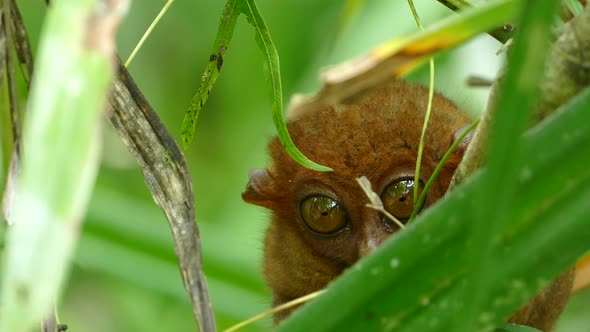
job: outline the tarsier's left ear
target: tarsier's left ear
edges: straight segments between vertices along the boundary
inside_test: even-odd
[[[455,151],[455,155],[456,154],[463,156],[469,145],[470,144],[475,130],[472,130],[467,134],[459,144],[459,145]],[[453,135],[453,143],[459,139],[460,139],[461,135],[468,129],[470,125],[468,125],[456,131]]]
[[[276,192],[275,181],[267,169],[257,169],[249,171],[249,181],[244,192],[242,193],[242,197],[245,202],[263,207],[270,208]]]

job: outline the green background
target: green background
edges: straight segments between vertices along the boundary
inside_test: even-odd
[[[245,204],[239,197],[246,184],[248,169],[265,167],[267,160],[264,147],[274,132],[261,55],[254,40],[254,32],[242,16],[238,22],[221,74],[205,107],[200,114],[194,141],[185,155],[192,175],[198,224],[201,231],[205,269],[218,325],[222,329],[267,309],[270,303],[270,293],[263,281],[261,270],[262,241],[269,214],[262,209]],[[71,277],[59,310],[61,320],[69,325],[72,331],[187,331],[196,329],[188,299],[184,292],[175,259],[171,235],[162,212],[156,207],[143,181],[141,171],[105,119],[103,162],[79,245]],[[321,69],[366,52],[386,40],[416,31],[416,26],[406,1],[376,0],[367,2],[363,10],[355,14],[349,24],[342,26],[343,1],[327,0],[258,0],[258,4],[280,55],[283,84],[286,102],[295,93],[311,93],[320,86],[319,73]],[[179,140],[180,126],[209,57],[224,1],[209,0],[205,1],[176,1],[149,38],[129,68],[137,83],[175,138]],[[436,89],[453,100],[469,113],[475,115],[485,104],[487,89],[465,87],[465,79],[469,74],[493,78],[502,59],[494,55],[500,44],[488,36],[483,36],[436,59]],[[164,4],[164,0],[135,0],[119,31],[118,51],[123,60],[127,57]],[[574,296],[556,331],[590,331],[590,290]],[[43,1],[19,1],[35,51],[45,11]],[[454,14],[433,0],[414,1],[425,25]],[[428,76],[426,67],[411,75],[410,80],[425,83]],[[247,331],[269,330],[269,319],[242,330]],[[26,95],[23,86],[21,92],[23,103]]]

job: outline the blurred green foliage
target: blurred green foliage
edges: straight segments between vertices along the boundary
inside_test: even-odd
[[[199,119],[192,147],[185,153],[193,179],[197,216],[202,238],[205,268],[218,325],[222,329],[264,310],[270,306],[270,293],[264,284],[261,271],[262,241],[268,217],[263,209],[244,204],[239,196],[246,183],[248,170],[266,165],[265,144],[274,133],[266,84],[262,69],[263,62],[252,31],[244,19],[240,18],[219,79]],[[59,310],[61,320],[69,325],[72,331],[191,331],[197,328],[177,269],[170,232],[162,212],[155,205],[143,181],[141,171],[105,120],[103,163],[77,253],[74,271]],[[345,1],[286,0],[282,1],[258,0],[259,9],[264,17],[280,56],[285,101],[295,92],[311,92],[319,87],[318,74],[322,68],[364,53],[385,40],[417,30],[406,1],[377,0],[368,2],[345,27],[341,27],[341,16],[345,6]],[[172,134],[179,140],[181,123],[208,60],[225,0],[204,1],[176,1],[150,37],[129,68],[139,86]],[[476,114],[485,104],[487,90],[468,88],[463,84],[467,75],[476,75],[493,78],[501,60],[493,54],[500,45],[489,36],[483,36],[436,59],[436,88],[471,114]],[[124,60],[166,1],[136,1],[118,32],[118,52]],[[563,332],[585,331],[590,324],[587,312],[590,308],[590,292],[586,291],[574,297],[557,330]],[[35,51],[45,10],[43,1],[21,1],[20,5]],[[424,25],[452,13],[434,0],[414,1]],[[409,80],[425,83],[429,70],[425,67],[412,74]],[[242,330],[247,331],[269,331],[270,319]],[[27,90],[23,83],[20,95],[24,103]]]

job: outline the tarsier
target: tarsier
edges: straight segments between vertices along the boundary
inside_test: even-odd
[[[268,146],[272,162],[268,169],[251,171],[249,184],[242,196],[246,202],[272,210],[272,221],[266,233],[264,245],[264,274],[273,294],[273,307],[321,289],[361,258],[369,253],[385,239],[398,230],[398,226],[380,213],[367,206],[367,197],[355,179],[364,175],[370,180],[373,190],[379,194],[386,210],[402,222],[407,221],[413,210],[414,202],[413,195],[415,166],[420,135],[428,98],[428,88],[398,81],[342,104],[330,105],[289,121],[288,128],[295,145],[311,160],[332,168],[333,172],[319,172],[308,169],[293,161],[275,137]],[[422,188],[449,147],[472,120],[442,95],[435,94],[430,122],[426,136],[419,180]],[[551,329],[566,303],[572,285],[572,273],[566,273],[511,318],[512,322],[535,327],[547,332]],[[462,144],[445,164],[435,183],[427,194],[425,208],[440,199],[446,192],[454,171],[461,160],[466,144]],[[291,311],[284,311],[275,315],[275,324],[287,317]]]

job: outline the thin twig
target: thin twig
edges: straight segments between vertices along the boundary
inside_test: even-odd
[[[492,86],[495,80],[484,77],[475,75],[471,75],[467,77],[466,82],[465,84],[470,87],[484,87],[488,88]]]
[[[287,302],[254,316],[231,327],[222,332],[232,332],[236,331],[241,328],[265,317],[272,315],[276,313],[290,308],[295,306],[309,301],[313,299],[322,294],[325,290],[319,290],[291,301]]]
[[[356,179],[357,182],[362,189],[371,203],[365,205],[366,206],[384,214],[385,216],[396,224],[402,229],[405,227],[404,224],[392,215],[385,209],[383,204],[378,194],[373,191],[370,181],[364,176],[362,176]]]
[[[408,3],[414,18],[417,25],[420,30],[423,30],[423,27],[420,19],[414,4],[413,1],[414,0],[408,0]]]
[[[168,0],[167,2],[154,20],[150,25],[138,43],[125,63],[124,66],[127,67],[129,66],[147,38],[151,33],[160,20],[167,11],[174,1],[175,0]]]
[[[155,201],[163,210],[172,231],[175,243],[175,250],[185,289],[189,295],[200,332],[216,332],[215,323],[205,278],[202,267],[201,248],[199,231],[195,219],[194,196],[191,179],[185,159],[175,141],[151,107],[123,65],[119,62],[119,74],[114,82],[111,104],[112,108],[107,112],[107,116],[129,150],[141,166],[147,185]]]
[[[494,83],[491,88],[486,108],[482,113],[480,117],[480,122],[474,133],[471,141],[451,180],[448,191],[451,191],[468,177],[473,174],[483,165],[487,148],[489,131],[495,114],[498,86],[499,78]],[[499,77],[503,75],[499,74]]]
[[[499,27],[487,33],[501,43],[505,44],[512,36],[514,29],[513,25],[506,24],[501,27]],[[464,9],[472,6],[468,1],[462,0],[437,0],[437,1],[453,11],[458,12]]]
[[[18,104],[18,100],[16,92],[16,81],[13,58],[13,46],[14,34],[12,30],[13,25],[12,23],[12,0],[3,0],[3,22],[4,32],[6,40],[5,47],[5,53],[6,73],[9,96],[9,107],[11,122],[12,133],[14,142],[19,142],[21,135],[21,128]],[[19,145],[15,143],[15,148],[19,149]],[[17,151],[17,155],[20,155],[20,150]]]
[[[466,1],[462,0],[439,0],[437,1],[444,5],[448,8],[454,11],[458,11],[464,8],[471,6],[471,4]]]
[[[430,177],[418,199],[415,200],[415,207],[409,219],[408,223],[412,222],[413,220],[421,209],[426,199],[427,194],[429,190],[434,183],[443,167],[452,154],[458,147],[464,139],[478,124],[480,120],[476,120],[456,139],[446,152],[438,164]]]
[[[4,27],[4,19],[3,8],[0,7],[0,88],[2,87],[4,80],[5,61],[6,53],[6,39]]]
[[[16,93],[16,80],[13,59],[13,47],[12,14],[14,11],[11,6],[16,4],[11,0],[3,0],[0,20],[2,20],[1,28],[4,41],[3,49],[4,59],[3,63],[6,71],[8,98],[10,114],[12,137],[12,151],[10,155],[10,160],[6,177],[6,182],[4,190],[2,194],[1,211],[5,221],[10,226],[12,218],[12,208],[16,199],[16,185],[19,175],[21,167],[21,127],[18,104]],[[4,79],[0,76],[0,82]]]
[[[2,213],[6,222],[10,225],[11,219],[11,208],[14,204],[16,192],[16,180],[19,175],[22,143],[20,139],[21,135],[21,127],[17,96],[16,95],[16,81],[13,59],[13,46],[16,46],[17,55],[25,54],[29,56],[28,60],[31,64],[31,66],[27,66],[29,75],[23,75],[27,81],[32,71],[32,56],[28,44],[28,40],[19,10],[14,0],[2,0],[3,7],[0,16],[0,49],[0,65],[5,64],[0,72],[0,81],[3,81],[3,75],[2,71],[5,67],[7,75],[8,99],[11,118],[12,140],[12,152],[10,156],[10,161],[6,178],[6,183],[2,197]],[[16,37],[16,44],[13,45],[14,37]],[[16,29],[16,34],[12,29]]]
[[[16,51],[19,61],[21,72],[24,79],[28,86],[30,86],[30,81],[33,74],[34,64],[28,34],[16,1],[12,0],[11,15],[14,31],[14,38]],[[24,65],[26,67],[24,71],[22,67]]]
[[[502,54],[504,52],[512,45],[513,41],[513,39],[511,38],[505,42],[496,52],[495,54],[498,55]]]
[[[432,108],[432,104],[434,92],[435,66],[433,57],[429,57],[429,66],[430,72],[429,91],[427,105],[424,119],[419,143],[418,148],[414,180],[414,189],[413,193],[414,203],[414,207],[413,214],[417,213],[418,209],[418,203],[419,181],[422,157],[424,146],[424,140],[430,117]],[[412,0],[407,0],[417,25],[420,30],[424,30],[419,16]]]
[[[5,185],[3,195],[2,193],[1,212],[6,223],[11,226],[13,218],[12,219],[13,210],[12,210],[15,205],[17,194],[16,188],[17,186],[17,180],[20,176],[21,162],[21,158],[17,151],[21,151],[18,145],[21,143],[17,141],[13,143],[12,153],[11,154],[7,172]]]

